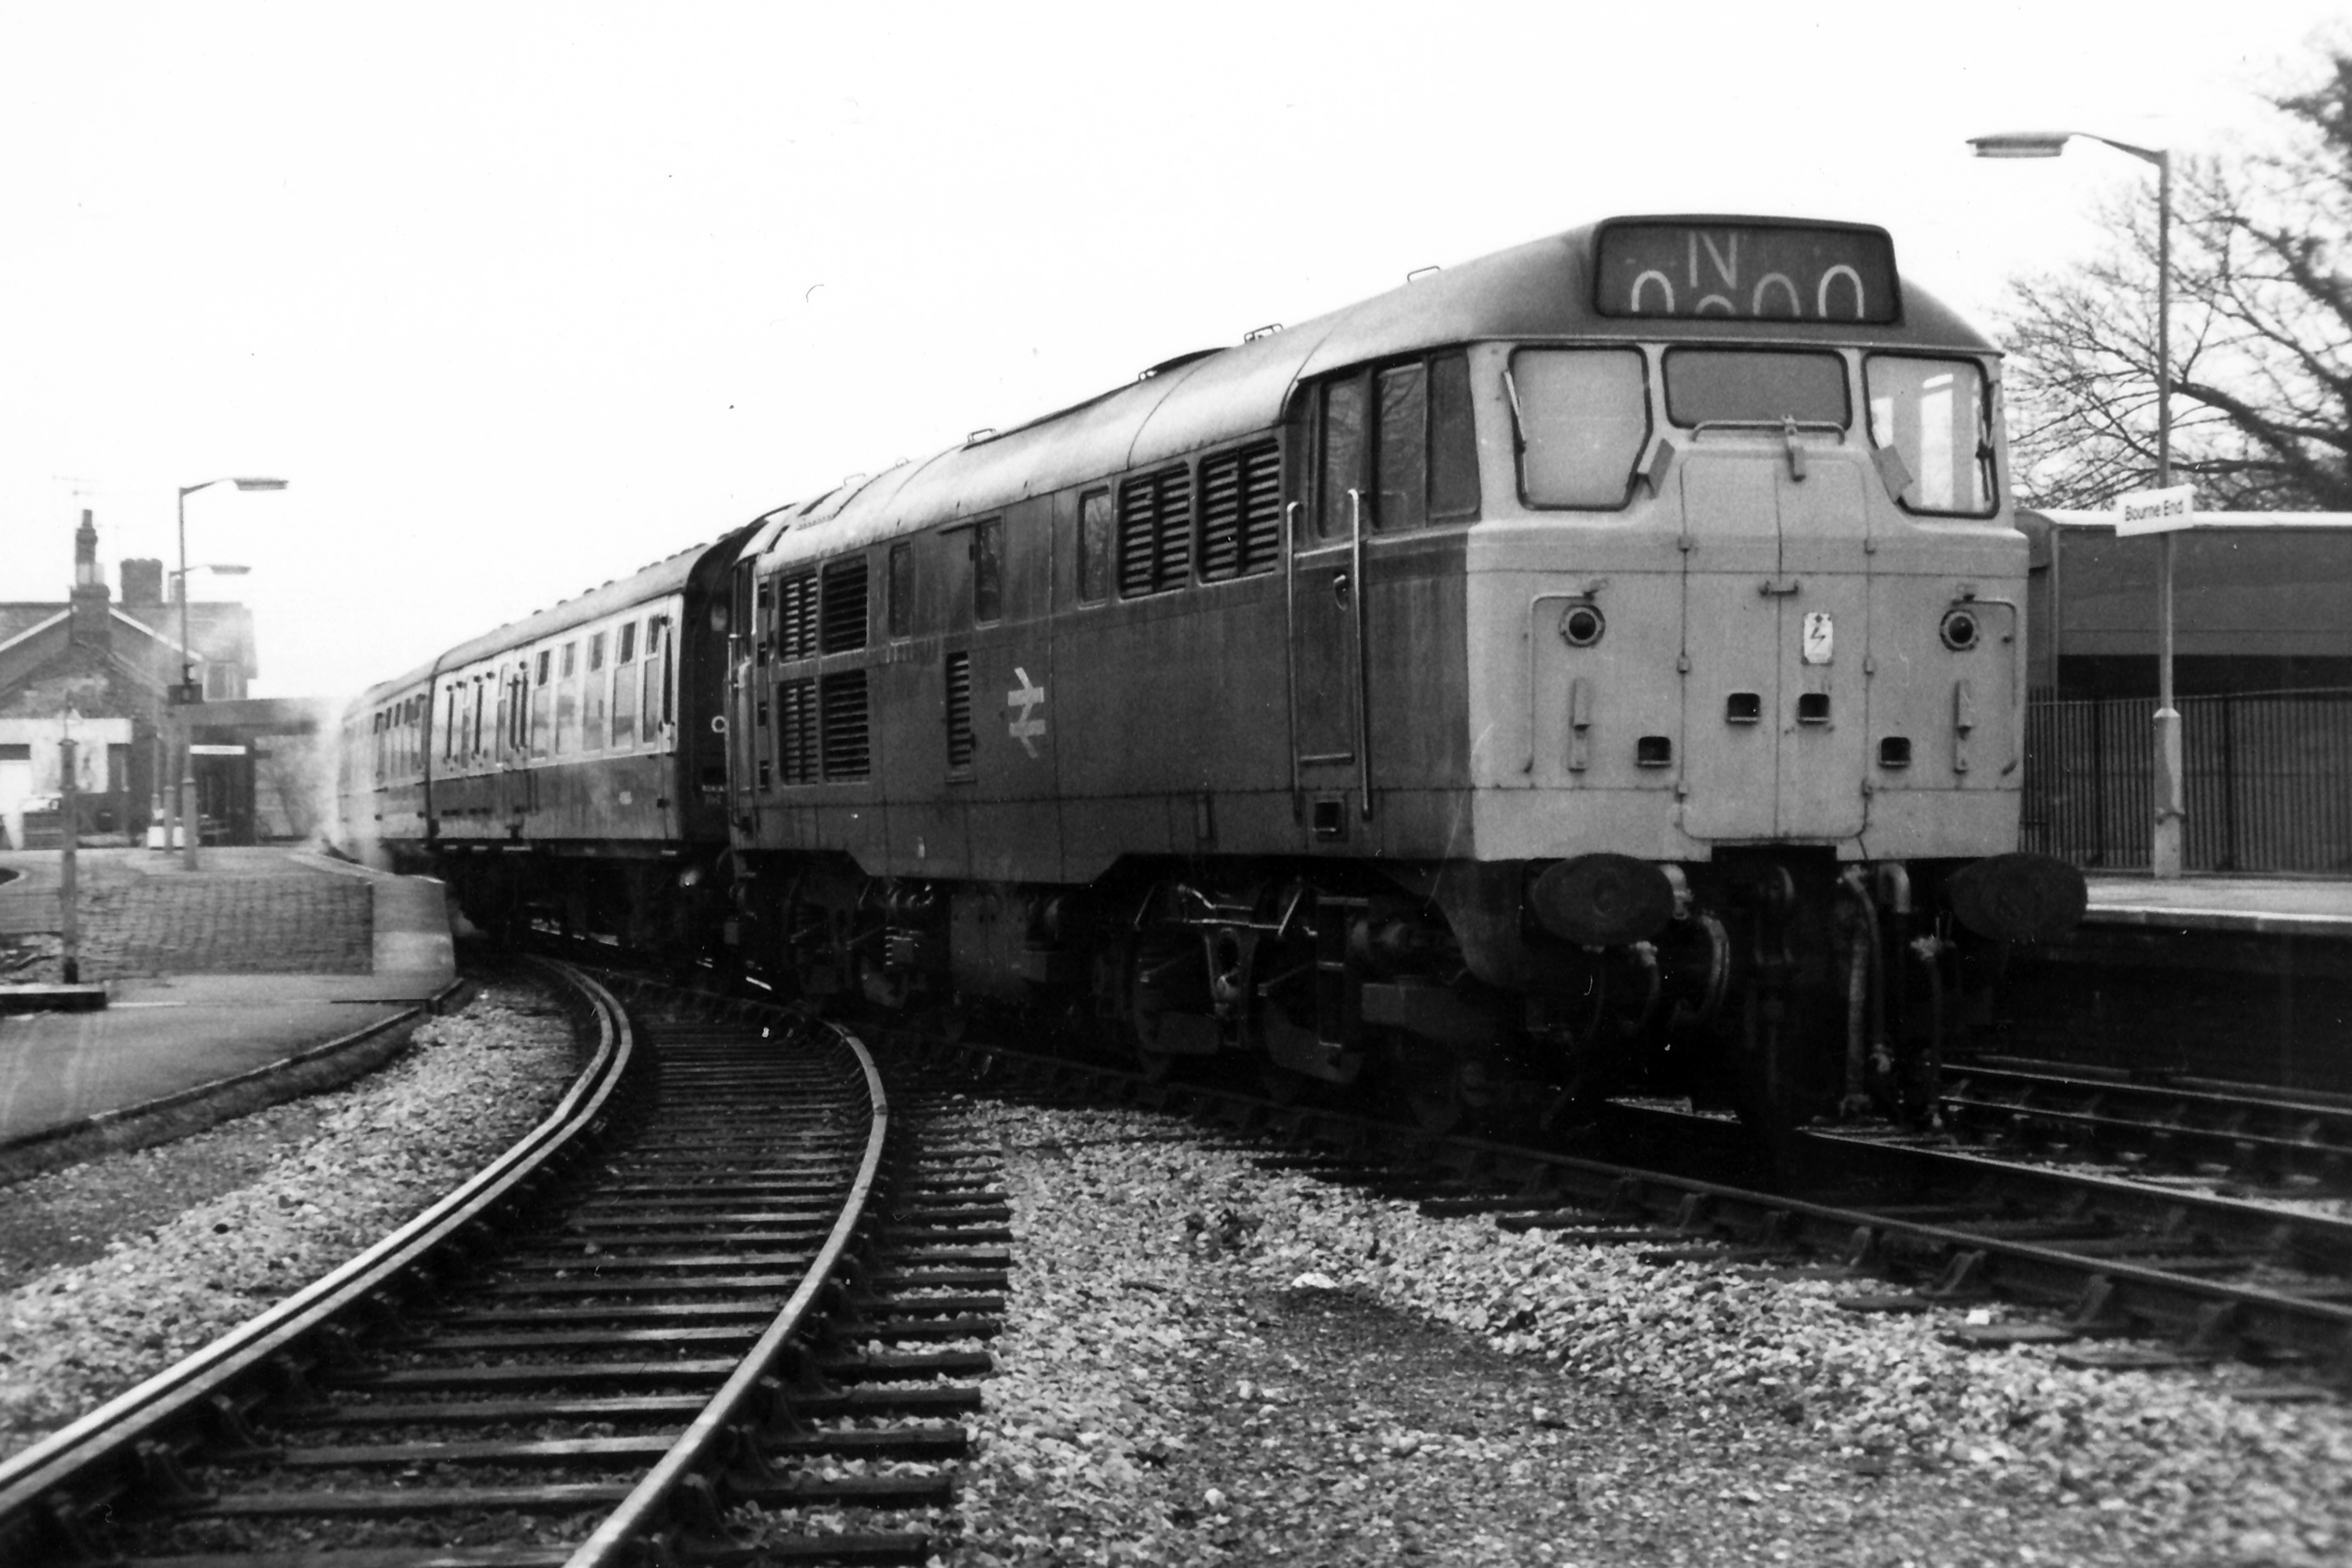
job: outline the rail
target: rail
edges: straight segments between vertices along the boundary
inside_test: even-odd
[[[761,1380],[769,1375],[803,1327],[865,1221],[866,1207],[880,1174],[889,1128],[888,1104],[878,1069],[865,1044],[846,1030],[825,1025],[854,1053],[865,1077],[871,1108],[867,1140],[859,1169],[841,1212],[796,1289],[733,1373],[667,1453],[569,1559],[567,1568],[604,1568],[631,1561],[670,1510],[673,1497],[688,1477],[714,1468],[721,1437],[740,1421]]]
[[[135,1486],[140,1446],[184,1423],[197,1421],[215,1397],[262,1373],[272,1359],[352,1310],[431,1250],[520,1193],[524,1184],[599,1121],[635,1056],[634,1037],[625,1016],[609,994],[566,964],[535,960],[551,973],[578,1019],[595,1030],[596,1047],[589,1062],[551,1113],[490,1164],[423,1213],[331,1272],[180,1362],[0,1465],[0,1541],[7,1538],[11,1525],[79,1478],[105,1478]]]

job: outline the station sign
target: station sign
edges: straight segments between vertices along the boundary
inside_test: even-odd
[[[242,756],[247,754],[247,748],[241,744],[192,744],[186,748],[191,754],[212,756]]]
[[[2193,485],[2126,493],[2116,499],[2116,533],[2119,537],[2173,531],[2195,527],[2197,521]]]

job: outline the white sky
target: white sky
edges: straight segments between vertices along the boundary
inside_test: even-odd
[[[1101,391],[1160,359],[1369,297],[1422,265],[1454,262],[1615,213],[1732,210],[1845,218],[1888,226],[1906,274],[1988,325],[2010,276],[2086,253],[2084,207],[2150,176],[2138,163],[2084,143],[2055,163],[1976,162],[1964,138],[2004,129],[2075,128],[2194,153],[2264,129],[2262,88],[2311,74],[2318,32],[2341,8],[2315,0],[2132,7],[2084,4],[1553,4],[1021,5],[58,5],[0,0],[0,599],[62,599],[79,508],[96,509],[102,559],[175,555],[174,489],[222,474],[286,476],[284,495],[208,490],[189,502],[189,560],[251,564],[244,579],[196,578],[196,594],[256,606],[263,695],[340,694],[835,481]]]

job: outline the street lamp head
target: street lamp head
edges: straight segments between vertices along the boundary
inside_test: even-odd
[[[2022,132],[1993,134],[1969,139],[1976,155],[1982,158],[2054,158],[2063,154],[2066,142],[2076,133],[2055,132]]]
[[[289,480],[279,478],[236,478],[233,481],[237,489],[248,491],[272,491],[282,490],[288,488]]]

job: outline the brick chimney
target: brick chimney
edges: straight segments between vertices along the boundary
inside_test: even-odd
[[[75,537],[75,574],[70,595],[70,638],[73,643],[105,649],[110,647],[110,594],[96,558],[97,534],[91,510],[84,509]]]
[[[126,605],[158,605],[163,602],[163,563],[159,559],[126,559],[120,563],[122,602]]]

